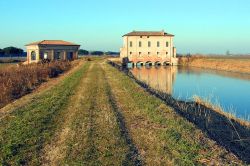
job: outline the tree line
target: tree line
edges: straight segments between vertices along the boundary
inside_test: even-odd
[[[106,52],[100,51],[89,51],[81,49],[80,49],[78,53],[80,55],[95,55],[99,56],[106,55],[119,55],[119,52],[114,52],[110,51]]]
[[[13,47],[8,47],[1,49],[0,47],[0,56],[3,56],[1,57],[6,56],[21,56],[25,55],[24,50],[19,48]]]
[[[25,55],[25,54],[24,50],[23,50],[19,48],[13,47],[8,47],[1,49],[0,47],[0,55],[1,57],[16,56],[21,56]],[[110,51],[106,52],[100,51],[89,51],[82,49],[79,50],[79,55],[95,55],[99,56],[106,55],[119,55],[119,52],[114,52]]]

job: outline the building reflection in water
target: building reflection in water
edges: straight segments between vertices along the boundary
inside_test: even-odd
[[[138,68],[136,67],[132,69],[131,70],[131,71],[136,78],[146,83],[156,90],[159,90],[168,94],[171,94],[172,96],[172,91],[177,72],[178,71],[177,67],[173,66],[172,67],[168,66],[169,67],[149,67],[151,68],[142,67]]]

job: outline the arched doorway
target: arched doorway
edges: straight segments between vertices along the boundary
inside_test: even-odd
[[[147,61],[145,64],[145,66],[152,66],[153,65],[151,61]]]
[[[136,63],[136,66],[139,67],[143,66],[143,62],[140,61]]]
[[[163,64],[163,66],[169,66],[170,64],[170,62],[169,61],[165,61]]]
[[[155,66],[161,66],[161,62],[157,61],[155,62]]]
[[[67,60],[71,61],[72,59],[73,61],[73,52],[68,52],[67,55]]]
[[[131,61],[127,63],[127,68],[133,68],[134,67],[134,63],[135,62]]]
[[[36,60],[36,53],[37,52],[33,51],[31,53],[31,60],[34,61]]]

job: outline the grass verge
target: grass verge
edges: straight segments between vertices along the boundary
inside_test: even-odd
[[[60,121],[58,121],[66,105],[69,98],[74,92],[74,90],[79,83],[79,81],[84,74],[90,64],[85,64],[77,71],[68,77],[55,87],[51,88],[52,89],[46,91],[25,106],[17,109],[10,113],[10,114],[0,121],[0,162],[4,165],[38,165],[41,163],[39,155],[40,157],[41,150],[46,142],[49,141],[55,130],[60,125]]]
[[[241,164],[240,160],[232,154],[212,140],[193,124],[182,117],[172,109],[165,105],[165,102],[147,92],[127,76],[110,66],[106,66],[109,80],[111,83],[112,90],[121,108],[123,114],[134,141],[138,147],[143,159],[147,165],[157,164],[159,165],[167,163],[173,165],[186,165],[217,164],[215,165]]]

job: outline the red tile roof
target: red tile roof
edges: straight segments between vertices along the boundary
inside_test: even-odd
[[[174,36],[174,35],[167,33],[166,33],[163,31],[133,31],[129,33],[128,33],[122,36]]]
[[[26,45],[26,46],[33,45],[58,45],[73,46],[80,46],[80,45],[73,43],[61,40],[41,40],[43,41],[34,42]]]

